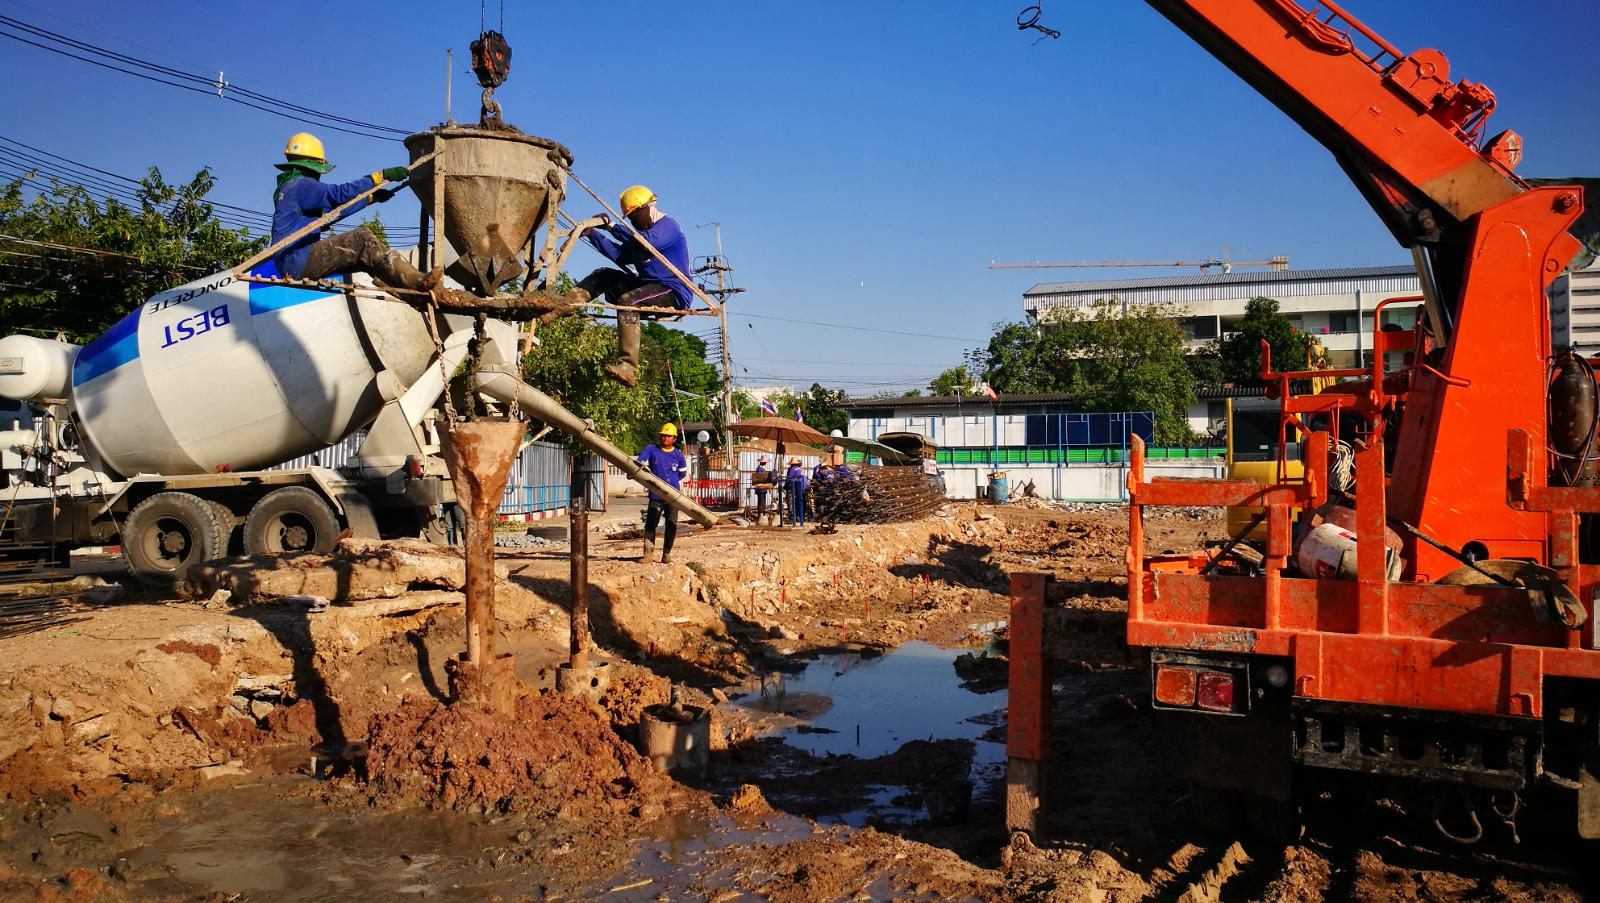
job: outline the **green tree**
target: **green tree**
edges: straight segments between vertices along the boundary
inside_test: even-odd
[[[797,398],[797,409],[804,411],[804,423],[825,434],[829,434],[834,430],[844,431],[848,423],[848,414],[838,406],[847,398],[842,390],[828,389],[818,383],[813,383],[809,390]]]
[[[12,180],[0,190],[0,262],[0,334],[18,332],[60,333],[72,342],[87,342],[155,294],[233,267],[266,244],[264,239],[222,226],[205,198],[215,183],[210,170],[202,169],[187,184],[169,185],[153,166],[134,191],[139,203],[130,205],[112,198],[97,200],[83,187],[56,183],[28,198],[30,178]]]
[[[373,233],[383,247],[390,247],[385,226],[378,214],[373,213],[370,217],[359,224],[358,228],[364,228]]]
[[[626,387],[607,376],[602,368],[616,357],[616,330],[581,316],[565,317],[538,329],[539,342],[523,360],[524,379],[581,417],[592,420],[599,434],[625,450],[638,450],[653,440],[657,423],[656,400],[648,386]],[[574,452],[583,451],[572,436],[560,431],[552,435]]]
[[[697,336],[653,322],[644,322],[642,326],[642,358],[641,385],[646,386],[656,400],[655,419],[677,421],[680,407],[684,421],[715,421],[714,413],[720,415],[720,379],[717,369],[707,361],[707,345]],[[673,393],[674,384],[679,393],[675,399]]]
[[[928,389],[932,396],[966,396],[975,394],[975,378],[965,365],[958,365],[942,372],[930,382]]]
[[[1220,358],[1222,375],[1225,380],[1241,385],[1260,385],[1261,343],[1264,339],[1271,348],[1273,370],[1305,370],[1308,360],[1307,355],[1313,340],[1310,335],[1296,330],[1279,310],[1279,303],[1272,298],[1256,297],[1248,301],[1244,318],[1237,323],[1232,331],[1217,340],[1216,347]]]
[[[1113,300],[1101,300],[1086,309],[1070,309],[1041,329],[1030,323],[999,324],[988,346],[975,352],[974,363],[987,382],[1001,393],[1060,392],[1073,396],[1073,407],[1084,412],[1151,411],[1156,415],[1156,440],[1167,445],[1188,442],[1193,436],[1186,419],[1187,407],[1194,401],[1193,378],[1185,362],[1182,331],[1174,319],[1180,311],[1163,305],[1123,305]]]

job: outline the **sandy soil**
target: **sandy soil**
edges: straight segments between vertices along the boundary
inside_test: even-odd
[[[1581,900],[1564,850],[1530,843],[1447,849],[1396,806],[1324,813],[1299,842],[1274,845],[1199,829],[1185,789],[1160,775],[1152,748],[1146,676],[1120,644],[1125,515],[1118,511],[965,507],[913,524],[842,528],[830,536],[754,528],[683,532],[672,565],[636,563],[637,541],[594,541],[589,588],[597,652],[617,673],[596,706],[550,695],[551,668],[566,655],[567,563],[559,549],[505,553],[498,608],[501,651],[514,652],[518,688],[500,709],[447,706],[448,662],[463,645],[459,594],[438,585],[404,585],[313,613],[270,601],[246,604],[139,594],[66,629],[0,642],[0,899],[69,900],[529,899],[1014,900]],[[880,787],[967,771],[974,741],[929,737],[872,758],[807,754],[771,735],[775,721],[739,704],[739,695],[762,692],[770,675],[822,655],[875,655],[911,640],[975,648],[973,625],[1005,620],[1009,572],[1048,571],[1077,591],[1067,604],[1086,620],[1080,661],[1058,670],[1049,834],[1034,843],[1006,836],[994,787],[979,786],[968,817],[951,824],[873,818],[861,829],[831,826]],[[714,711],[712,772],[680,782],[653,773],[631,745],[642,709],[665,701],[673,682]],[[1198,511],[1149,522],[1150,547],[1179,549],[1224,536],[1217,512]],[[976,657],[958,666],[970,689],[996,691],[1004,685],[1003,659]],[[1002,718],[984,721],[990,738],[1004,737]]]

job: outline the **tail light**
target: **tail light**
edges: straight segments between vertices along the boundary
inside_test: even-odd
[[[1157,668],[1155,683],[1155,700],[1162,705],[1187,708],[1195,705],[1197,694],[1197,672],[1189,668],[1162,666]]]
[[[1200,672],[1198,676],[1195,698],[1197,707],[1210,711],[1231,712],[1234,708],[1234,678],[1231,674],[1215,672]]]

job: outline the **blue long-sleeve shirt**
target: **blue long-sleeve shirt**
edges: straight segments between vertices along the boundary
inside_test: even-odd
[[[692,306],[693,294],[690,288],[644,248],[627,227],[619,222],[607,226],[590,229],[584,233],[585,240],[605,257],[623,267],[633,266],[640,277],[665,284],[673,291],[677,309],[687,309]],[[647,229],[642,231],[642,236],[681,272],[688,275],[690,269],[690,256],[686,238],[679,224],[672,217],[664,215]]]
[[[675,489],[681,489],[681,482],[688,468],[685,454],[677,448],[666,450],[657,445],[651,444],[635,459],[647,467],[655,476]],[[661,498],[653,489],[648,494],[651,499]]]
[[[810,482],[803,468],[798,465],[791,465],[786,475],[786,479],[792,492],[804,492],[809,488]]]
[[[271,242],[276,242],[302,228],[329,211],[375,186],[382,177],[370,174],[352,181],[339,184],[326,184],[307,176],[298,176],[287,180],[275,190]],[[310,247],[321,237],[317,232],[311,232],[272,258],[279,273],[288,278],[299,278],[304,272]],[[352,212],[367,206],[365,202],[352,208]]]

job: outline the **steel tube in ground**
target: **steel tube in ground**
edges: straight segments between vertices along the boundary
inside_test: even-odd
[[[441,448],[459,501],[466,515],[466,534],[464,539],[467,661],[477,668],[494,659],[494,526],[507,479],[526,428],[521,421],[481,420],[449,424],[441,433]]]
[[[573,673],[578,674],[587,671],[588,631],[588,532],[587,475],[582,469],[581,459],[574,458],[572,464],[569,541],[570,575],[570,666]]]
[[[478,390],[504,403],[516,402],[524,412],[550,426],[566,431],[587,448],[617,467],[626,475],[653,492],[667,504],[699,524],[708,528],[718,524],[719,518],[654,475],[631,455],[617,448],[602,437],[586,422],[543,393],[527,384],[512,374],[486,365],[478,374]]]

